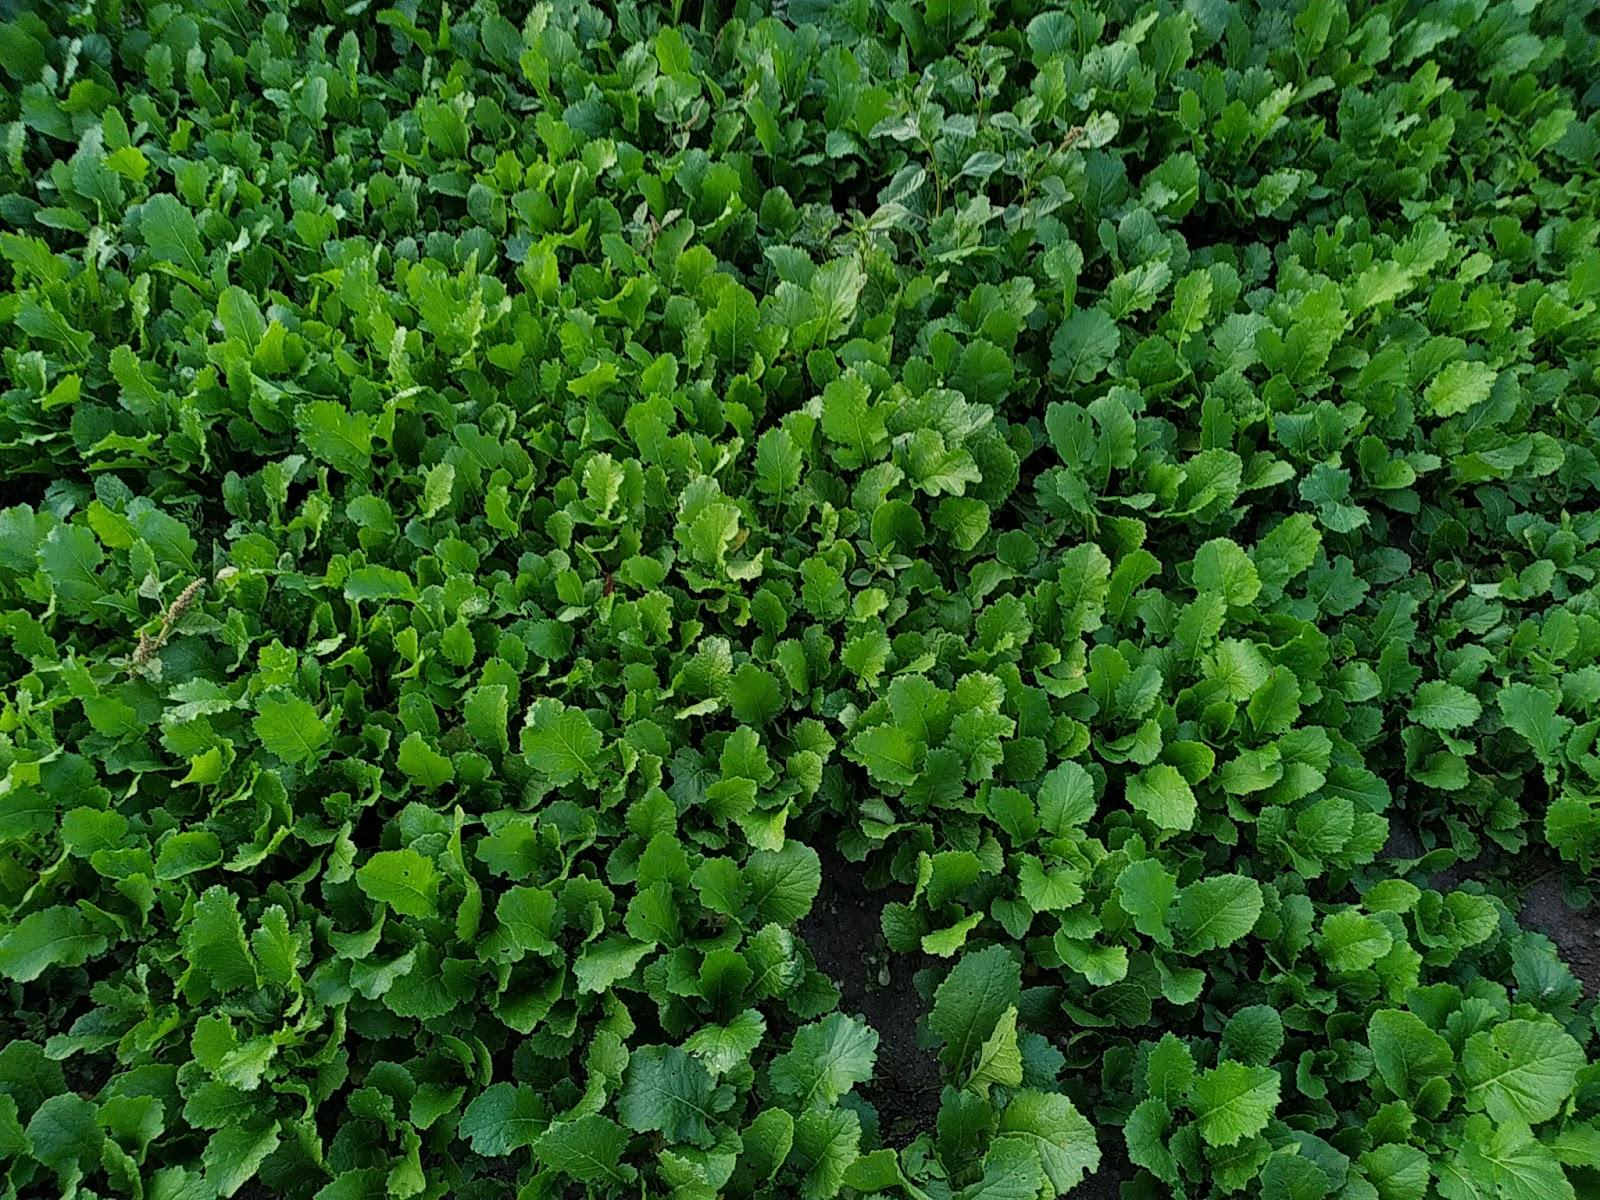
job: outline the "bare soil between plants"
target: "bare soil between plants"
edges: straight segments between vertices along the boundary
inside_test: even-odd
[[[1533,884],[1524,895],[1518,917],[1523,927],[1543,933],[1555,943],[1561,956],[1582,985],[1586,999],[1600,997],[1600,914],[1593,910],[1579,911],[1570,906],[1563,896],[1559,878],[1547,877]]]
[[[930,956],[892,953],[881,932],[881,912],[887,901],[907,899],[908,889],[892,881],[869,880],[864,865],[851,862],[824,841],[818,847],[822,865],[822,887],[800,930],[817,964],[840,989],[842,1010],[863,1017],[880,1037],[874,1080],[859,1091],[879,1113],[881,1143],[898,1148],[936,1125],[942,1083],[935,1053],[918,1042],[918,1025],[928,1006],[917,985],[917,975],[936,963]],[[1600,998],[1600,909],[1564,892],[1557,866],[1534,854],[1527,864],[1497,851],[1428,875],[1425,881],[1437,890],[1450,890],[1469,880],[1508,879],[1515,890],[1507,901],[1521,924],[1550,938],[1583,987],[1586,998]],[[1122,1184],[1135,1174],[1117,1131],[1101,1128],[1102,1167],[1062,1200],[1119,1200]],[[1415,831],[1397,824],[1383,855],[1388,858],[1420,858],[1425,849]]]
[[[1600,999],[1600,912],[1589,895],[1572,892],[1563,885],[1563,879],[1572,877],[1545,847],[1535,844],[1514,855],[1490,843],[1476,859],[1457,863],[1426,875],[1425,882],[1437,891],[1449,891],[1473,880],[1487,885],[1502,880],[1496,889],[1523,927],[1549,937],[1583,989],[1585,999]],[[1414,830],[1394,822],[1384,858],[1418,859],[1426,851],[1422,840]]]
[[[824,841],[817,846],[822,864],[822,887],[800,930],[817,964],[840,988],[842,1010],[863,1017],[878,1033],[880,1039],[873,1081],[858,1090],[879,1112],[881,1143],[898,1148],[936,1125],[942,1080],[936,1054],[918,1043],[917,1026],[928,1007],[916,984],[916,974],[935,964],[931,956],[890,953],[881,932],[881,912],[885,902],[907,899],[908,889],[892,882],[868,882],[863,865],[850,862]],[[1120,1137],[1104,1129],[1100,1133],[1102,1167],[1070,1192],[1064,1200],[1118,1200],[1121,1184],[1134,1174]]]
[[[889,953],[881,932],[880,914],[886,901],[907,899],[907,890],[901,885],[869,886],[861,865],[850,862],[824,841],[818,848],[822,864],[822,888],[800,930],[818,966],[840,988],[842,1010],[862,1016],[880,1035],[873,1082],[857,1090],[879,1111],[882,1139],[885,1145],[902,1146],[924,1129],[932,1129],[938,1112],[941,1083],[938,1062],[932,1050],[917,1045],[917,1023],[926,1006],[913,981],[916,971],[929,964],[909,955]],[[881,980],[880,971],[888,969],[887,983]]]

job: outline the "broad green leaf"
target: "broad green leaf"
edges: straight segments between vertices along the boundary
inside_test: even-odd
[[[846,1168],[843,1178],[844,1185],[866,1195],[906,1188],[911,1195],[919,1195],[920,1189],[913,1191],[914,1185],[910,1184],[901,1168],[897,1154],[894,1150],[881,1148],[856,1159]]]
[[[788,841],[778,851],[756,850],[746,860],[743,876],[749,901],[758,921],[789,925],[798,921],[808,913],[821,886],[821,865],[816,850],[797,841]]]
[[[1261,1171],[1262,1200],[1324,1200],[1330,1193],[1332,1185],[1328,1173],[1319,1165],[1308,1158],[1288,1151],[1273,1154]]]
[[[1146,1090],[1169,1108],[1176,1108],[1184,1099],[1194,1079],[1196,1070],[1194,1056],[1188,1044],[1168,1031],[1158,1042],[1151,1046],[1146,1065]]]
[[[285,988],[298,986],[298,961],[303,945],[290,926],[288,915],[282,906],[274,905],[262,914],[260,923],[251,935],[250,945],[264,982]]]
[[[1533,749],[1537,758],[1548,765],[1557,761],[1563,744],[1574,723],[1570,719],[1557,713],[1556,699],[1548,692],[1531,684],[1515,683],[1502,690],[1498,698],[1498,705],[1507,726],[1519,734]]]
[[[1431,380],[1424,390],[1423,398],[1430,412],[1435,416],[1448,417],[1462,414],[1488,397],[1498,374],[1485,363],[1470,361],[1458,361],[1450,364]]]
[[[105,556],[91,530],[78,525],[59,524],[52,528],[38,551],[39,563],[64,609],[69,612],[85,612],[106,593],[100,573]]]
[[[62,1175],[94,1166],[106,1137],[100,1125],[100,1112],[96,1105],[73,1092],[48,1097],[33,1113],[25,1129],[25,1140],[33,1158]]]
[[[1177,934],[1180,946],[1188,953],[1197,954],[1231,945],[1250,932],[1262,912],[1263,900],[1258,883],[1253,879],[1235,874],[1224,874],[1202,879],[1181,889],[1176,899],[1169,919]]]
[[[287,763],[298,764],[316,756],[329,739],[328,727],[313,705],[302,697],[291,695],[267,695],[259,701],[252,727],[266,749]]]
[[[211,1135],[203,1154],[206,1182],[219,1196],[230,1197],[255,1176],[261,1165],[280,1143],[280,1122],[274,1120],[264,1124],[233,1125],[220,1129]]]
[[[1050,1188],[1059,1195],[1067,1194],[1101,1165],[1101,1151],[1093,1128],[1067,1096],[1028,1089],[1015,1093],[1001,1115],[996,1134],[996,1144],[1014,1141],[1028,1146],[1037,1156]]]
[[[769,1069],[772,1085],[778,1094],[792,1098],[802,1108],[830,1106],[855,1085],[871,1079],[878,1041],[878,1033],[859,1020],[835,1012],[822,1021],[803,1027],[796,1032],[791,1049],[774,1059]]]
[[[762,491],[779,500],[792,494],[799,485],[804,465],[804,456],[788,431],[782,428],[774,428],[763,433],[758,441],[755,462],[756,484]]]
[[[400,769],[418,785],[425,788],[438,788],[454,779],[454,770],[451,760],[431,747],[420,733],[412,732],[403,739],[399,747],[397,761]]]
[[[534,1155],[544,1165],[588,1184],[629,1184],[636,1176],[636,1168],[620,1161],[628,1143],[627,1131],[601,1114],[588,1114],[579,1118],[550,1125],[534,1142]]]
[[[989,506],[979,500],[965,497],[949,496],[941,500],[933,515],[933,525],[949,535],[952,544],[958,551],[969,552],[979,546],[991,527],[992,515]]]
[[[684,1048],[700,1059],[714,1076],[720,1076],[747,1062],[761,1044],[767,1029],[766,1020],[758,1010],[748,1008],[723,1025],[706,1025],[684,1040]]]
[[[937,989],[929,1020],[929,1026],[942,1043],[940,1058],[948,1071],[959,1072],[970,1066],[981,1047],[992,1035],[998,1022],[1020,997],[1021,970],[1016,960],[1002,945],[964,955]]]
[[[857,733],[851,740],[852,756],[864,766],[872,778],[883,783],[905,787],[915,783],[920,773],[920,758],[919,747],[909,733],[895,725],[877,725]]]
[[[1421,1200],[1426,1197],[1429,1174],[1426,1151],[1417,1146],[1406,1146],[1401,1142],[1387,1142],[1382,1146],[1375,1146],[1360,1157],[1363,1169],[1383,1200]]]
[[[9,928],[0,940],[0,975],[22,983],[32,982],[51,966],[78,966],[107,949],[108,941],[78,909],[64,906],[52,906],[24,916]]]
[[[257,987],[258,979],[256,965],[247,944],[237,896],[223,886],[212,886],[196,901],[192,916],[182,933],[184,951],[192,970],[204,977],[220,992],[230,992]]]
[[[740,1169],[758,1182],[764,1182],[772,1177],[790,1155],[795,1135],[795,1122],[792,1115],[780,1108],[769,1108],[760,1112],[740,1133],[741,1146]]]
[[[980,1047],[970,1075],[964,1085],[968,1089],[985,1095],[990,1084],[997,1084],[1007,1087],[1017,1087],[1023,1082],[1023,1063],[1017,1040],[1017,1012],[1014,1005],[1006,1010],[996,1024],[993,1032]]]
[[[1117,325],[1107,313],[1097,308],[1077,310],[1056,330],[1050,345],[1050,370],[1070,382],[1089,383],[1107,367],[1120,346],[1120,335]]]
[[[731,285],[723,288],[718,303],[707,316],[707,325],[711,338],[711,349],[725,370],[731,373],[740,370],[749,363],[754,352],[756,328],[760,320],[755,297],[743,286]]]
[[[1412,699],[1409,712],[1413,722],[1438,730],[1456,730],[1472,724],[1481,715],[1481,705],[1474,695],[1457,685],[1442,681],[1432,681],[1423,684],[1417,689]]]
[[[1038,799],[1040,819],[1046,829],[1057,835],[1065,835],[1069,829],[1086,824],[1095,814],[1094,782],[1088,772],[1077,762],[1066,762],[1052,770],[1041,783]]]
[[[1127,948],[1121,945],[1104,945],[1090,940],[1066,936],[1065,931],[1059,931],[1054,940],[1054,948],[1067,968],[1081,975],[1094,987],[1107,987],[1122,981],[1128,975],[1129,963]]]
[[[344,595],[347,600],[369,603],[379,603],[392,600],[415,601],[417,597],[411,578],[403,572],[387,567],[370,565],[357,568],[351,572],[344,585]]]
[[[704,1065],[678,1048],[669,1046],[644,1046],[632,1053],[617,1105],[623,1123],[636,1132],[659,1131],[669,1142],[696,1141],[705,1138],[715,1117],[715,1087]]]
[[[602,737],[582,711],[554,699],[546,698],[535,701],[529,708],[521,736],[521,748],[529,763],[557,786],[571,783],[582,777],[594,778],[602,764]]]
[[[1126,794],[1130,806],[1143,815],[1160,830],[1183,831],[1192,828],[1197,810],[1196,798],[1188,783],[1177,769],[1167,764],[1154,764],[1127,780]]]
[[[995,1140],[984,1157],[982,1178],[958,1194],[961,1200],[1031,1200],[1039,1195],[1041,1188],[1046,1181],[1038,1153],[1028,1141],[1021,1138],[1000,1138]]]
[[[1128,1115],[1122,1130],[1130,1163],[1147,1170],[1158,1179],[1175,1186],[1180,1180],[1177,1164],[1166,1142],[1173,1115],[1163,1100],[1151,1097],[1141,1101]]]
[[[1485,1110],[1493,1121],[1535,1124],[1554,1118],[1572,1091],[1578,1073],[1585,1061],[1581,1046],[1560,1027],[1550,1022],[1513,1019],[1472,1035],[1462,1048],[1462,1071],[1469,1106]]]
[[[1252,1005],[1235,1012],[1228,1020],[1223,1030],[1222,1051],[1224,1056],[1252,1065],[1269,1065],[1275,1060],[1285,1041],[1283,1022],[1276,1009],[1268,1005]]]
[[[653,949],[651,945],[620,938],[607,938],[586,946],[572,965],[579,993],[603,993],[618,982],[629,977],[638,965]]]
[[[422,515],[426,518],[431,518],[446,508],[451,500],[456,477],[455,467],[452,463],[444,462],[431,467],[425,472],[422,506]]]
[[[422,918],[437,915],[440,878],[433,861],[409,848],[374,853],[355,873],[356,880],[362,891],[373,901],[384,903],[401,915]]]
[[[824,264],[813,274],[810,291],[818,312],[821,325],[818,340],[825,343],[836,340],[848,331],[860,297],[868,278],[855,257],[836,259]]]
[[[156,861],[156,878],[171,881],[217,866],[223,859],[222,845],[216,834],[208,830],[196,830],[173,834],[161,842]]]
[[[140,228],[145,244],[158,260],[173,263],[202,278],[207,275],[206,254],[195,217],[175,196],[158,192],[143,204]]]
[[[495,1157],[507,1155],[523,1147],[540,1143],[549,1123],[546,1107],[537,1090],[528,1086],[501,1082],[489,1086],[476,1096],[463,1113],[458,1129],[459,1136],[469,1140],[475,1153]]]
[[[1260,1132],[1271,1118],[1278,1104],[1281,1080],[1277,1072],[1269,1067],[1255,1067],[1232,1061],[1224,1061],[1214,1068],[1199,1075],[1190,1089],[1189,1105],[1195,1114],[1201,1135],[1210,1146],[1229,1147]]]
[[[319,460],[350,476],[365,479],[372,470],[374,427],[373,419],[364,412],[352,412],[335,400],[319,400],[300,405],[296,411],[300,439],[309,452]]]
[[[1072,868],[1062,867],[1047,870],[1036,857],[1028,855],[1021,857],[1018,872],[1018,884],[1023,898],[1035,912],[1042,912],[1072,908],[1083,900],[1084,894],[1079,873]]]
[[[851,371],[829,383],[823,392],[821,404],[821,421],[823,433],[836,448],[833,452],[834,459],[842,468],[860,468],[882,457],[888,446],[888,435],[883,416],[872,403],[869,386]]]
[[[1262,586],[1255,564],[1240,546],[1228,539],[1214,539],[1202,545],[1195,554],[1193,575],[1194,585],[1198,590],[1215,592],[1223,596],[1229,605],[1241,606],[1251,604],[1261,592]]]
[[[1401,1010],[1383,1009],[1373,1012],[1368,1025],[1368,1041],[1380,1076],[1395,1094],[1406,1099],[1414,1099],[1423,1084],[1434,1078],[1447,1077],[1455,1068],[1455,1057],[1447,1041],[1428,1027],[1413,1013]]]
[[[468,732],[481,747],[503,754],[509,751],[508,725],[510,706],[509,687],[500,683],[486,683],[472,689],[467,695],[462,707],[463,723]]]
[[[1074,547],[1061,556],[1058,578],[1063,623],[1068,636],[1091,633],[1102,625],[1111,576],[1111,565],[1101,548],[1091,543],[1084,543]]]
[[[1145,859],[1130,864],[1118,874],[1115,885],[1118,902],[1122,908],[1134,921],[1135,929],[1165,945],[1172,943],[1166,924],[1167,915],[1177,892],[1176,878],[1155,859]]]
[[[1318,949],[1329,969],[1336,972],[1365,971],[1391,950],[1394,939],[1388,928],[1379,920],[1348,908],[1330,914],[1324,918],[1318,938]]]
[[[802,1174],[799,1189],[800,1200],[830,1200],[839,1193],[846,1171],[858,1156],[862,1130],[859,1116],[851,1109],[811,1109],[801,1114],[795,1122],[791,1160]]]

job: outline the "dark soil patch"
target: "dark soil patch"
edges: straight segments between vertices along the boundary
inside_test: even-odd
[[[1548,876],[1534,883],[1524,894],[1518,916],[1523,927],[1546,934],[1555,944],[1561,956],[1581,983],[1587,998],[1600,998],[1600,932],[1597,928],[1597,918],[1594,910],[1582,911],[1571,906],[1564,895],[1559,877]]]
[[[1592,893],[1585,888],[1574,889],[1570,871],[1543,845],[1535,842],[1514,855],[1491,843],[1485,843],[1484,852],[1471,861],[1459,861],[1427,875],[1426,884],[1437,891],[1448,892],[1467,882],[1478,881],[1505,898],[1524,928],[1546,934],[1581,984],[1588,999],[1600,999],[1600,913],[1594,905]],[[1384,858],[1420,858],[1424,852],[1422,841],[1412,829],[1394,821]]]
[[[1120,1129],[1103,1127],[1098,1131],[1102,1150],[1102,1158],[1099,1170],[1070,1191],[1064,1200],[1119,1200],[1123,1183],[1133,1178],[1135,1171],[1126,1154],[1126,1147]]]
[[[1414,829],[1391,817],[1389,838],[1379,856],[1385,860],[1411,860],[1410,869],[1419,869],[1427,876],[1429,884],[1437,890],[1450,890],[1470,874],[1467,865],[1457,860],[1455,853],[1447,848],[1428,849]]]
[[[881,934],[880,915],[884,902],[906,898],[906,889],[893,883],[882,886],[868,885],[864,865],[849,862],[821,838],[822,887],[810,913],[799,926],[818,966],[840,988],[843,1010],[860,1015],[880,1034],[874,1079],[858,1090],[879,1112],[883,1144],[898,1147],[935,1127],[942,1081],[935,1055],[917,1044],[916,1027],[926,1008],[912,980],[917,970],[926,965],[925,956],[890,953]],[[880,972],[887,966],[888,983],[880,982]]]

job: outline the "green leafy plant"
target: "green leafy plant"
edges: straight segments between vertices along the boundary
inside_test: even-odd
[[[1556,1200],[1600,1194],[1600,1072],[1592,963],[1519,921],[1530,883],[1556,883],[1582,908],[1600,852],[1599,428],[1600,30],[1581,4],[1516,0],[1016,3],[962,0],[640,5],[21,2],[0,20],[0,668],[0,1196],[353,1197],[1041,1200],[1104,1184],[1129,1200]]]

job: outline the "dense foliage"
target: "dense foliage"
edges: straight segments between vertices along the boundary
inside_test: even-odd
[[[25,0],[0,27],[0,349],[0,1164],[6,1196],[550,1197],[1047,1199],[1124,1160],[1125,1196],[1305,1200],[1555,1200],[1600,1194],[1600,1046],[1594,1008],[1548,939],[1517,924],[1517,885],[1546,859],[1579,880],[1600,861],[1600,179],[1600,22],[1578,0],[1186,0],[790,0],[725,7],[271,0]],[[898,1133],[895,1094],[871,1088],[880,1035],[815,964],[824,859],[881,894],[883,945],[917,970],[922,1038],[945,1082],[935,1116]],[[1441,868],[1506,862],[1506,879],[1434,885]]]

